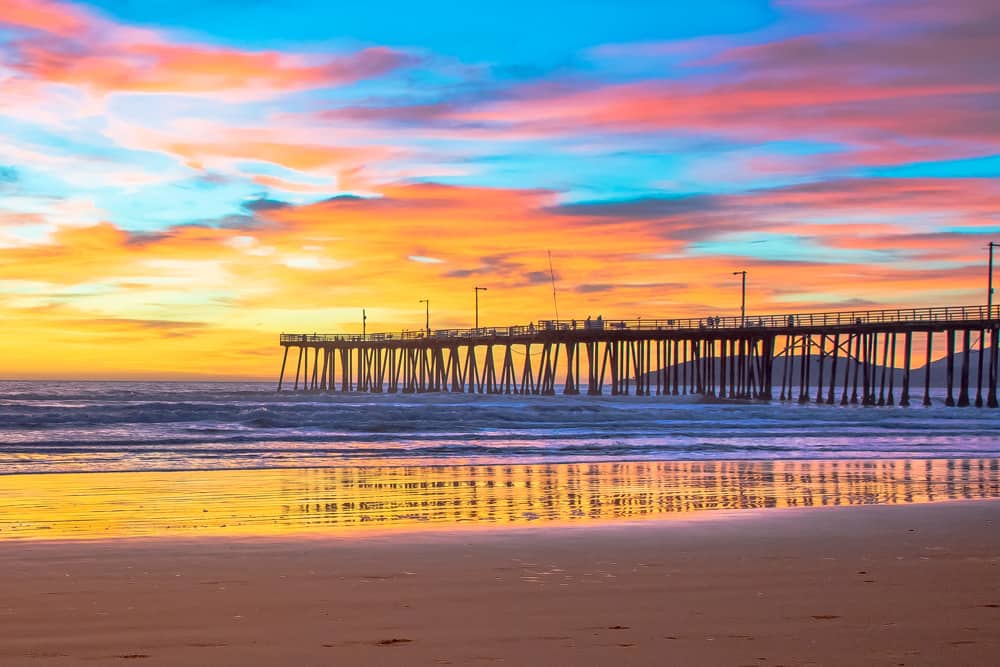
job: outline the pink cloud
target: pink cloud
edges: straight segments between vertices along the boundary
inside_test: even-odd
[[[553,136],[607,132],[693,131],[761,140],[810,139],[854,143],[867,162],[900,162],[966,152],[974,145],[989,151],[985,143],[1000,148],[1000,121],[985,101],[1000,94],[1000,83],[940,83],[884,85],[816,80],[786,82],[758,80],[707,85],[694,81],[633,83],[506,101],[455,112],[454,118],[460,122],[494,125],[504,133],[516,130]],[[905,142],[942,139],[958,145],[904,146]]]
[[[515,141],[536,138],[593,137],[600,134],[692,133],[755,142],[810,140],[845,145],[846,153],[828,158],[830,166],[891,164],[979,155],[1000,150],[1000,80],[995,71],[1000,58],[1000,13],[994,3],[981,0],[956,0],[946,12],[928,10],[926,2],[831,2],[806,0],[790,3],[796,10],[821,12],[829,30],[746,46],[734,44],[735,38],[710,38],[680,42],[606,45],[589,51],[594,58],[670,58],[689,65],[682,78],[661,78],[623,84],[549,80],[507,89],[500,98],[404,106],[335,109],[324,115],[329,119],[420,128],[433,137],[474,140]]]
[[[341,85],[379,76],[416,62],[412,55],[382,47],[374,47],[335,56],[235,49],[181,41],[165,33],[124,26],[64,3],[47,0],[12,0],[14,4],[0,13],[0,26],[7,25],[24,33],[9,43],[12,50],[9,67],[23,77],[43,82],[71,85],[98,94],[126,92],[214,95],[263,95]]]
[[[5,0],[0,18],[0,24],[42,32],[63,37],[70,37],[77,35],[93,22],[91,15],[66,3],[53,0]]]

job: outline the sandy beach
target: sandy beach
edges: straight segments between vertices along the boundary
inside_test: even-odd
[[[327,667],[489,665],[536,667],[1000,667],[1000,22],[1000,0],[615,0],[355,2],[312,0],[0,0],[0,667]]]
[[[534,529],[405,532],[337,538],[236,539],[227,537],[0,542],[0,664],[9,665],[117,664],[124,661],[153,665],[510,664],[741,665],[990,665],[1000,646],[1000,500],[978,500],[915,505],[813,508],[704,513],[695,518]]]

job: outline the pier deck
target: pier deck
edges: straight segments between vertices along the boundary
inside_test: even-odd
[[[996,407],[1000,306],[946,306],[926,308],[690,318],[546,320],[515,326],[405,331],[362,334],[280,334],[284,353],[277,390],[284,390],[289,349],[298,349],[293,390],[357,392],[461,392],[495,394],[566,394],[659,396],[693,394],[721,399],[764,400],[792,400],[832,404],[895,405],[896,376],[901,369],[898,405],[911,404],[911,369],[916,341],[925,356],[922,403],[929,405],[933,352],[943,342],[946,367],[946,405]]]

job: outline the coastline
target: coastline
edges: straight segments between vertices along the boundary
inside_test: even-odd
[[[0,665],[114,664],[128,659],[151,665],[469,664],[503,662],[520,664],[885,665],[988,664],[1000,644],[1000,459],[969,458],[746,460],[407,466],[380,465],[327,468],[0,475]]]
[[[430,531],[393,535],[358,535],[342,538],[141,538],[95,541],[0,541],[0,577],[5,595],[0,607],[0,663],[14,665],[47,665],[137,660],[150,665],[195,664],[469,664],[507,661],[519,664],[880,665],[988,664],[1000,648],[1000,500],[977,500],[912,505],[774,509],[698,514],[696,520],[610,523],[532,530]]]
[[[886,504],[913,504],[1000,497],[1000,458],[951,458],[947,459],[839,459],[768,461],[722,460],[688,461],[405,466],[379,464],[326,468],[28,474],[0,476],[0,543],[11,540],[98,539],[147,537],[324,537],[417,532],[436,529],[490,530],[529,527],[550,527],[683,518],[732,510]]]

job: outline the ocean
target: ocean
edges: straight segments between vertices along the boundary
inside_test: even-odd
[[[944,407],[940,396],[932,407],[879,407],[705,402],[693,397],[484,396],[457,394],[392,395],[276,393],[273,383],[147,382],[0,382],[0,474],[27,473],[302,468],[379,465],[403,466],[651,461],[1000,458],[1000,410]]]

